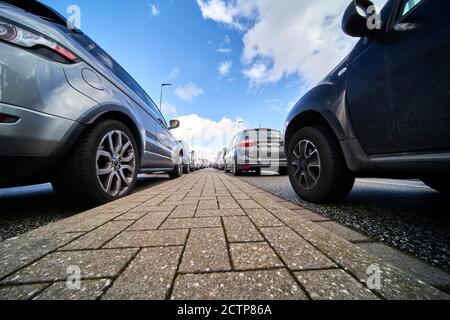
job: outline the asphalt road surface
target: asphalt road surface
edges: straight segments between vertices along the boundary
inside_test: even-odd
[[[434,191],[418,181],[363,179],[358,180],[351,194],[342,204],[332,206],[314,205],[300,200],[290,185],[288,177],[272,176],[243,176],[243,180],[285,199],[296,203],[328,218],[364,234],[374,239],[385,243],[424,260],[433,265],[449,271],[450,265],[450,198]]]
[[[75,209],[56,197],[50,184],[44,184],[42,185],[30,186],[18,188],[4,189],[0,189],[0,241],[8,239],[33,230],[45,225],[74,215],[85,210],[79,209]],[[136,188],[133,192],[137,192],[145,188],[153,186],[158,183],[169,180],[167,175],[145,175],[139,177]]]

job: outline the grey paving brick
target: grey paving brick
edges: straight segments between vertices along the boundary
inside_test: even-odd
[[[244,216],[245,217],[224,217],[223,220],[228,241],[231,242],[248,242],[263,241],[264,239],[259,232],[252,223],[249,218]]]
[[[176,205],[161,205],[157,206],[153,206],[141,207],[144,208],[149,212],[171,212],[175,209]],[[141,208],[140,206],[139,208]]]
[[[382,275],[382,286],[376,291],[386,299],[416,299],[420,300],[433,299],[449,299],[448,295],[428,285],[414,276],[399,269],[381,259],[371,255],[365,251],[353,244],[333,233],[311,222],[301,219],[296,222],[291,220],[291,227],[323,252],[341,265],[344,269],[357,277],[360,282],[366,282],[369,276],[368,271],[372,267],[379,267]]]
[[[219,208],[222,209],[239,209],[240,207],[240,205],[231,197],[224,197],[220,196],[219,198],[218,196],[219,204]]]
[[[312,299],[317,300],[378,300],[377,296],[375,295],[363,285],[356,280],[344,271],[339,269],[333,270],[307,271],[295,273],[299,282],[301,283]]]
[[[233,195],[232,196],[237,200],[251,200],[251,198],[247,195],[239,191],[236,192],[231,194]]]
[[[330,221],[330,219],[326,217],[320,215],[308,210],[292,210],[301,217],[307,220],[309,220],[315,222],[319,222]]]
[[[160,205],[163,202],[167,200],[168,196],[166,195],[158,195],[154,197],[141,205],[141,207],[156,206]]]
[[[81,281],[79,289],[76,289],[68,287],[66,282],[58,282],[52,285],[34,298],[33,300],[57,300],[61,301],[72,300],[86,301],[89,300],[95,300],[101,297],[104,292],[111,282],[111,280],[107,279],[101,279],[97,280],[85,280]]]
[[[71,275],[69,267],[76,266],[80,268],[82,279],[97,278],[108,278],[117,276],[122,268],[123,268],[138,250],[132,249],[123,249],[121,250],[102,250],[82,251],[60,252],[51,253],[40,260],[25,268],[20,270],[3,280],[2,283],[25,283],[44,282],[65,280]]]
[[[219,209],[217,200],[215,199],[213,200],[200,200],[199,204],[198,205],[198,209]]]
[[[206,210],[197,210],[196,217],[216,217],[237,216],[245,216],[245,214],[243,210],[238,208],[239,209],[226,209]]]
[[[118,234],[131,225],[132,221],[112,221],[114,222],[109,222],[95,230],[88,233],[79,238],[65,246],[59,250],[73,250],[96,249],[101,248],[104,244],[113,238]]]
[[[230,244],[230,251],[235,271],[236,270],[250,270],[265,269],[279,267],[283,267],[283,265],[271,247],[267,243],[263,242],[261,243],[246,243]]]
[[[126,231],[120,234],[115,238],[104,246],[106,248],[128,248],[151,247],[177,246],[184,245],[186,241],[188,230],[157,230],[153,231]]]
[[[208,218],[198,218],[176,219],[170,219],[166,220],[164,224],[161,227],[162,230],[173,229],[182,229],[205,228],[210,228],[221,227],[221,223],[220,218],[216,217],[212,217]]]
[[[280,227],[276,228],[263,228],[262,232],[277,252],[282,258],[288,267],[292,270],[302,270],[309,269],[328,268],[337,266],[333,262],[309,244],[297,234],[288,228],[284,227]]]
[[[357,242],[368,241],[371,239],[370,238],[353,230],[339,224],[333,221],[328,221],[330,222],[322,222],[318,223],[318,225],[330,231],[351,242]]]
[[[271,227],[284,226],[284,224],[273,215],[271,213],[264,209],[246,209],[245,211],[250,218],[253,222],[253,223],[259,227]]]
[[[178,276],[175,282],[172,299],[177,300],[271,300],[305,300],[308,298],[305,294],[287,271],[283,269],[278,270],[266,271],[237,272],[194,275],[191,274]]]
[[[403,270],[408,272],[427,283],[442,290],[450,290],[450,274],[437,268],[433,267],[414,257],[401,252],[382,243],[360,243],[356,245],[369,253],[384,260],[389,263]]]
[[[179,218],[192,218],[196,215],[195,214],[197,207],[197,205],[189,205],[186,204],[178,206],[175,210],[174,210],[170,216],[170,218],[174,219]]]
[[[91,231],[108,222],[115,219],[115,218],[123,213],[115,213],[113,214],[100,214],[90,217],[86,219],[76,219],[79,217],[74,217],[73,221],[67,220],[69,221],[65,221],[64,225],[59,231],[64,233],[75,232],[87,232]],[[123,211],[124,214],[127,211]]]
[[[116,218],[115,221],[122,221],[133,220],[137,220],[149,213],[147,210],[143,210],[136,209],[138,210],[133,210],[126,213]]]
[[[238,200],[239,203],[243,209],[262,209],[262,206],[257,203],[256,201],[252,200]]]
[[[34,297],[38,293],[44,289],[49,285],[47,284],[32,284],[28,285],[6,286],[4,287],[0,286],[0,301],[11,300],[28,300]]]
[[[182,247],[167,247],[163,248],[147,248],[142,250],[119,277],[102,298],[106,300],[138,300],[165,299],[169,291],[175,275],[182,251]]]
[[[201,272],[224,271],[231,270],[231,267],[226,244],[224,232],[222,228],[216,228],[214,229],[195,229],[191,230],[179,270],[180,272],[185,273]]]
[[[278,202],[279,205],[281,205],[286,208],[293,210],[298,210],[302,208],[297,205],[289,201],[281,201],[283,202]]]
[[[155,230],[159,228],[162,224],[168,217],[170,214],[170,212],[151,212],[146,215],[140,219],[138,220],[132,225],[127,229],[129,230],[136,231]]]
[[[0,279],[15,271],[40,258],[73,240],[81,235],[80,233],[66,234],[60,234],[46,233],[39,230],[37,230],[30,233],[14,238],[2,242],[0,248]]]

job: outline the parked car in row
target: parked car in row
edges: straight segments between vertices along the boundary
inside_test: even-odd
[[[232,140],[231,144],[227,149],[224,156],[224,168],[225,172],[230,172],[235,176],[239,175],[244,171],[256,171],[257,174],[261,174],[261,170],[265,169],[278,172],[281,175],[287,175],[287,162],[280,131],[272,129],[251,129],[245,130],[237,134]]]
[[[349,55],[322,81],[302,97],[289,114],[286,125],[285,138],[290,180],[296,192],[305,200],[317,203],[327,203],[343,199],[351,190],[357,177],[417,178],[439,192],[450,193],[450,22],[448,16],[450,9],[450,0],[389,0],[380,12],[381,28],[372,30],[368,27],[369,17],[361,15],[361,9],[367,11],[373,4],[367,0],[356,0],[351,3],[345,12],[342,25],[344,32],[351,36],[361,38]]]
[[[223,150],[219,153],[218,164],[218,170],[223,171],[225,170],[225,157],[227,152],[227,148],[223,148]]]
[[[182,161],[183,173],[184,174],[189,174],[191,171],[191,164],[190,166],[191,158],[191,152],[188,144],[185,142],[181,140],[179,142],[181,146]]]
[[[190,171],[192,172],[196,171],[196,155],[195,151],[191,151],[190,154],[189,164],[190,166]]]
[[[68,27],[69,23],[59,13],[37,1],[19,1],[5,0],[0,2],[0,113],[0,187],[11,187],[38,183],[51,182],[55,191],[70,197],[78,202],[84,201],[90,204],[100,204],[128,195],[134,188],[138,173],[166,172],[173,178],[181,177],[183,168],[182,148],[170,131],[180,126],[177,120],[167,122],[153,101],[139,85],[108,53],[81,31]]]
[[[218,152],[216,157],[212,164],[212,167],[215,169],[219,169],[219,161],[223,154],[223,151],[219,151],[221,152]]]

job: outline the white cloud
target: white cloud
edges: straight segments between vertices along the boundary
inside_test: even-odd
[[[232,51],[232,49],[228,48],[218,48],[217,51],[219,53],[225,53],[223,54],[227,53],[231,53]]]
[[[175,93],[180,100],[189,102],[198,97],[204,94],[204,93],[203,89],[198,86],[194,83],[193,82],[189,82],[189,83],[183,86],[180,86],[176,88]]]
[[[150,6],[151,8],[151,12],[152,16],[156,16],[160,14],[160,11],[159,10],[155,4],[151,4]]]
[[[223,23],[233,27],[239,30],[243,30],[244,26],[243,21],[239,21],[236,19],[237,17],[244,18],[250,18],[254,13],[254,7],[252,3],[253,0],[234,0],[230,1],[216,0],[197,0],[197,4],[199,5],[201,11],[204,18],[213,20],[217,22]]]
[[[165,118],[169,118],[176,117],[177,113],[177,110],[175,106],[168,102],[164,102],[162,105],[161,111],[163,114]]]
[[[193,150],[207,158],[212,160],[223,147],[227,145],[238,131],[238,126],[240,130],[249,127],[246,122],[237,124],[243,119],[239,118],[234,121],[228,118],[223,118],[219,121],[215,121],[207,118],[204,118],[196,114],[192,114],[190,115],[178,117],[180,124],[180,128],[173,130],[174,135],[180,140],[187,141],[189,138],[189,144]]]
[[[178,67],[173,68],[169,75],[169,80],[175,80],[179,77],[180,73],[180,71]]]
[[[249,79],[252,83],[260,83],[264,82],[264,79],[266,79],[268,75],[268,67],[263,63],[259,62],[254,64],[249,68],[243,71],[244,76]]]
[[[204,18],[225,24],[230,27],[240,29],[243,33],[243,39],[244,47],[242,56],[245,67],[243,73],[251,83],[257,85],[277,82],[287,76],[298,75],[306,86],[313,85],[322,78],[348,54],[356,40],[345,35],[341,29],[341,19],[349,0],[276,0],[196,0]],[[383,4],[387,0],[376,0],[377,5]]]
[[[231,60],[229,61],[225,61],[220,63],[218,68],[220,76],[223,77],[227,76],[229,74],[232,67],[232,62]]]
[[[218,53],[222,53],[227,54],[232,52],[232,49],[228,47],[231,43],[231,39],[227,34],[224,39],[220,44],[219,48],[217,50]]]

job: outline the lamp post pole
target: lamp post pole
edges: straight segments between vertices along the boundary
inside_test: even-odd
[[[161,90],[160,99],[160,103],[159,110],[162,111],[163,94],[163,88],[169,86],[173,85],[169,83],[164,83],[162,84],[161,85]]]

